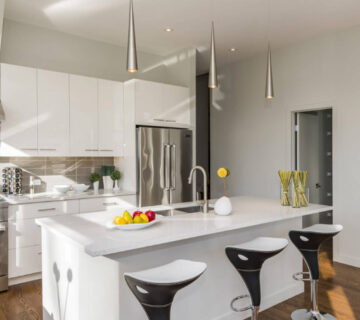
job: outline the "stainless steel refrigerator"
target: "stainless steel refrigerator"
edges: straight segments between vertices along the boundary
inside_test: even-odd
[[[187,178],[192,167],[192,131],[187,129],[162,128],[154,127],[137,127],[137,178],[138,200],[139,206],[149,206],[163,204],[167,204],[190,201],[193,199],[192,185],[188,184]]]

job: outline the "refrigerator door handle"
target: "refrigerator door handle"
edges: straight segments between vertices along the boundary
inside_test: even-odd
[[[176,146],[177,145],[173,144],[170,146],[171,156],[171,190],[175,190],[176,188]]]
[[[164,147],[164,190],[170,190],[170,146],[169,144],[165,144]]]

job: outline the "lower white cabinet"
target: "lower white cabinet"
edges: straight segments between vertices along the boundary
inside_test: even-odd
[[[41,236],[40,227],[35,223],[35,219],[24,219],[22,220],[15,220],[9,221],[8,225],[9,237],[9,249],[13,249],[26,247],[31,246],[41,246]]]
[[[9,278],[13,278],[32,274],[36,273],[41,272],[41,246],[32,246],[30,247],[18,248],[9,250]]]
[[[9,233],[9,278],[15,278],[41,272],[41,228],[36,224],[35,219],[43,217],[50,217],[60,215],[74,214],[109,210],[120,206],[124,208],[132,208],[136,206],[136,195],[128,195],[126,196],[102,197],[76,200],[60,201],[44,202],[27,204],[13,205],[9,205],[9,219],[8,223]]]
[[[84,199],[80,200],[80,206],[79,204],[80,213],[92,212],[97,211],[105,211],[109,210],[114,207],[131,208],[136,206],[136,195],[127,195],[129,196],[113,197],[96,198],[88,199]]]

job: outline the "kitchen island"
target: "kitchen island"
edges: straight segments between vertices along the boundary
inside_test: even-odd
[[[224,250],[226,245],[237,244],[259,236],[282,237],[288,238],[288,230],[302,227],[302,217],[332,210],[330,206],[314,205],[299,209],[281,206],[277,200],[247,197],[232,197],[233,211],[232,215],[223,217],[210,214],[178,212],[177,208],[195,205],[192,202],[169,207],[163,206],[152,208],[156,211],[167,209],[175,209],[173,216],[164,217],[159,223],[147,229],[136,231],[117,231],[105,229],[106,224],[122,212],[124,208],[113,208],[107,211],[70,216],[62,216],[36,220],[42,229],[43,306],[44,310],[44,320],[52,319],[91,320],[105,319],[109,320],[122,319],[141,320],[146,318],[145,313],[124,282],[123,273],[140,270],[164,264],[176,259],[188,259],[202,261],[208,264],[208,270],[199,280],[179,292],[174,301],[172,312],[172,320],[195,319],[199,320],[220,319],[240,319],[242,315],[230,311],[229,302],[236,296],[247,292],[241,278],[226,257]],[[262,291],[262,309],[270,307],[303,291],[303,283],[292,280],[292,274],[302,270],[301,256],[290,243],[286,250],[274,258],[267,261],[264,265],[261,277]],[[130,202],[128,208],[134,208]],[[249,315],[244,313],[243,318]]]

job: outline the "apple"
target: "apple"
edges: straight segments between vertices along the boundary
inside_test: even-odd
[[[135,216],[139,216],[144,212],[139,211],[135,211],[133,214],[133,218],[137,217]]]
[[[149,210],[145,212],[145,215],[149,218],[149,222],[150,222],[154,220],[155,220],[156,216],[154,211],[150,210]]]

